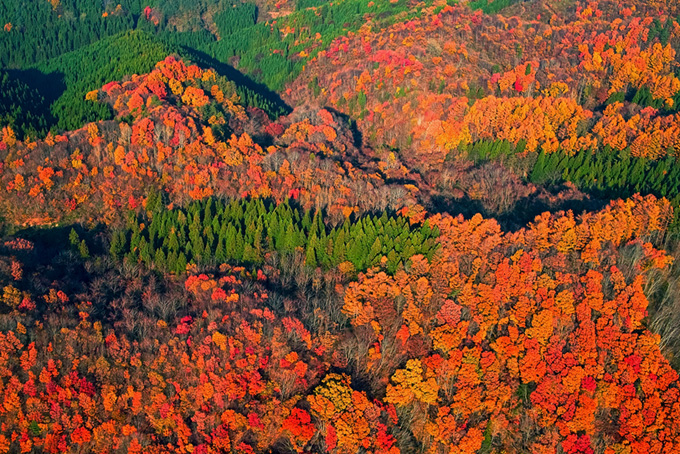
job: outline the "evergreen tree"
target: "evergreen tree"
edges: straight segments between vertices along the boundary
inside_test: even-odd
[[[176,261],[175,266],[175,271],[178,273],[183,273],[186,271],[187,263],[187,259],[184,253],[180,252]]]
[[[211,225],[207,225],[209,226],[205,228],[204,234],[205,242],[205,250],[209,252],[213,251],[213,246],[215,242],[215,237]]]
[[[89,258],[90,256],[89,250],[86,243],[84,239],[82,240],[81,240],[78,248],[81,258]]]
[[[203,209],[203,228],[206,229],[212,224],[213,218],[212,209],[213,211],[213,200],[212,198],[208,198],[205,202],[205,206]]]
[[[180,244],[179,244],[176,232],[174,228],[171,228],[170,232],[167,238],[167,248],[171,251],[177,252],[180,248]]]
[[[77,250],[80,244],[80,238],[78,234],[74,228],[71,228],[69,236],[69,241],[72,248],[72,249]]]
[[[160,269],[166,269],[167,267],[166,257],[164,252],[163,249],[159,248],[160,249],[157,249],[155,254],[154,261],[155,266]]]
[[[141,260],[146,264],[148,265],[151,261],[151,257],[149,251],[148,243],[145,237],[142,236],[139,241],[138,250],[138,255]]]
[[[313,222],[316,226],[316,230],[318,238],[324,238],[326,235],[326,229],[321,211],[320,210],[315,213],[314,221]]]
[[[161,219],[161,216],[154,216],[148,228],[149,236],[149,242],[152,246],[153,245],[155,244],[156,236],[157,233],[159,228],[159,224]]]
[[[376,237],[372,245],[368,254],[368,263],[374,265],[378,263],[380,258],[382,254],[382,249],[383,247],[379,237]]]
[[[332,263],[336,265],[343,262],[347,260],[346,253],[346,244],[345,233],[344,229],[338,230],[338,232],[333,242]]]
[[[160,194],[154,186],[152,186],[149,191],[147,195],[145,208],[148,213],[151,213],[151,217],[152,216],[157,213],[159,213],[162,206],[162,199]]]
[[[109,250],[111,255],[116,259],[120,259],[123,255],[126,249],[127,243],[126,237],[123,231],[117,230],[113,233]]]
[[[255,262],[258,263],[262,260],[262,247],[264,228],[262,224],[261,218],[258,218],[257,227],[254,235],[252,244],[255,256]]]
[[[366,237],[362,230],[361,229],[349,244],[349,248],[347,250],[347,259],[354,264],[356,269],[363,269],[364,262],[365,256],[366,258],[365,241]]]
[[[200,215],[197,211],[191,214],[192,221],[189,227],[189,238],[192,243],[195,243],[200,236],[202,232],[202,228],[200,220]]]
[[[209,255],[210,251],[206,251],[204,242],[202,236],[198,236],[195,241],[191,243],[191,248],[193,256],[193,260],[196,264],[203,263],[205,256]]]
[[[177,253],[174,251],[172,251],[167,254],[166,261],[166,269],[170,271],[176,271],[177,263]]]
[[[242,260],[247,263],[254,264],[259,263],[259,258],[257,252],[251,243],[245,243],[243,251],[243,256]]]
[[[221,217],[221,212],[218,212],[213,218],[213,220],[211,225],[213,233],[214,232],[221,232],[223,225],[220,221]]]
[[[387,257],[387,268],[388,272],[393,273],[395,272],[400,262],[400,258],[398,254],[393,250],[392,250],[388,252]]]
[[[135,228],[132,231],[132,233],[130,243],[130,249],[131,251],[135,251],[138,247],[141,239],[141,233],[137,224],[135,224]]]
[[[223,263],[227,261],[227,256],[224,247],[224,240],[222,240],[218,239],[217,245],[214,252],[214,256],[218,263]]]
[[[318,265],[316,254],[316,249],[318,240],[314,235],[310,240],[308,244],[306,249],[305,260],[306,265],[315,269]]]
[[[297,247],[302,245],[298,241],[298,237],[292,222],[287,226],[284,236],[284,246],[280,249],[284,252],[289,253],[293,251]]]
[[[312,219],[309,210],[306,210],[301,223],[302,230],[305,232],[310,232],[310,231],[312,224]]]
[[[240,261],[244,259],[245,241],[243,234],[239,231],[236,231],[234,240],[233,257],[235,260]]]

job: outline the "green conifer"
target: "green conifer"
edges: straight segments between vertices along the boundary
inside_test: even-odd
[[[109,250],[111,255],[116,259],[120,259],[123,255],[125,251],[126,243],[127,243],[125,233],[119,230],[115,230],[112,236],[111,242]]]
[[[72,248],[72,249],[76,249],[79,247],[80,243],[80,238],[78,234],[74,228],[71,228],[69,236],[69,241]]]
[[[154,259],[154,263],[157,269],[165,270],[167,266],[166,257],[164,251],[160,248],[156,250],[156,251]]]
[[[305,260],[305,264],[309,267],[316,268],[318,265],[316,255],[317,239],[314,235],[310,240],[306,248]]]
[[[86,243],[84,239],[80,242],[78,249],[81,257],[82,258],[89,258],[90,256],[89,250]]]
[[[183,273],[186,271],[187,263],[187,259],[184,253],[180,252],[176,261],[175,267],[175,271],[178,273]]]

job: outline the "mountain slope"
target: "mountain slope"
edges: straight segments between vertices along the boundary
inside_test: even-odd
[[[28,51],[17,37],[51,39],[52,58],[19,62],[0,79],[0,277],[0,452],[351,454],[662,454],[680,452],[680,289],[678,125],[680,24],[676,2],[661,0],[459,1],[258,0],[256,4],[216,0],[124,1],[120,4],[62,0],[11,11],[14,0],[0,0],[0,20],[14,13],[0,41]],[[27,18],[38,10],[46,30],[32,33]],[[107,18],[112,26],[133,21],[125,31],[106,30]]]

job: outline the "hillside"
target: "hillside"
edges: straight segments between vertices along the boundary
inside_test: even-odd
[[[117,5],[77,0],[67,2],[53,1],[35,2],[25,9],[18,0],[3,0],[0,4],[0,24],[5,24],[0,36],[0,48],[6,50],[0,57],[0,67],[11,71],[34,87],[50,104],[49,110],[40,104],[27,114],[37,119],[24,127],[42,138],[49,128],[54,133],[82,127],[86,122],[110,119],[110,109],[84,104],[80,93],[90,91],[123,76],[148,72],[157,61],[174,54],[230,77],[240,86],[240,95],[247,103],[265,109],[270,115],[277,116],[289,111],[275,92],[294,79],[305,64],[310,46],[319,47],[337,37],[356,30],[372,16],[379,14],[378,26],[387,26],[405,15],[419,15],[422,8],[413,7],[407,0],[390,1],[380,0],[367,7],[364,1],[352,0],[314,5],[253,4],[236,1],[214,0],[189,1],[182,0],[141,2],[137,0],[125,0]],[[14,128],[23,134],[24,123],[14,121]],[[287,14],[280,14],[282,8],[290,8]]]
[[[300,109],[272,123],[262,110],[242,106],[234,83],[208,70],[168,57],[151,72],[120,83],[114,81],[86,94],[86,102],[114,110],[115,120],[89,124],[86,128],[28,143],[17,141],[10,128],[5,127],[0,148],[4,163],[0,188],[3,193],[0,203],[8,220],[15,224],[38,225],[66,222],[113,222],[124,217],[125,209],[138,207],[152,188],[166,193],[170,203],[182,204],[214,195],[225,197],[271,197],[279,201],[293,194],[303,206],[327,210],[332,215],[347,216],[351,213],[403,208],[405,201],[413,200],[404,184],[387,184],[366,156],[359,155],[351,131],[344,120],[325,110]],[[29,204],[21,203],[27,197],[33,201]]]
[[[305,68],[301,76],[287,89],[285,98],[292,106],[313,99],[320,105],[330,105],[356,119],[368,145],[394,153],[410,167],[431,174],[431,184],[450,188],[440,169],[445,160],[452,162],[462,159],[495,160],[498,156],[520,155],[515,167],[535,183],[571,181],[590,193],[610,197],[645,192],[668,197],[679,206],[677,173],[673,172],[678,133],[677,109],[680,93],[676,55],[680,42],[678,21],[662,9],[653,9],[644,2],[629,2],[628,6],[615,2],[588,2],[588,7],[562,2],[563,12],[560,16],[547,2],[532,2],[531,8],[518,5],[508,10],[508,15],[487,16],[462,6],[449,6],[437,12],[375,32],[367,26],[363,33],[337,39]]]
[[[0,102],[0,453],[64,453],[599,454],[662,454],[680,452],[680,167],[677,162],[680,91],[680,8],[671,0],[488,0],[460,1],[258,0],[254,3],[222,0],[124,0],[120,4],[67,0],[30,3],[0,0]]]

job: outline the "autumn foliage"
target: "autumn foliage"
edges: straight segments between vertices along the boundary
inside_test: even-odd
[[[432,8],[429,14],[373,32],[368,25],[360,33],[336,39],[327,49],[319,52],[285,94],[292,100],[311,97],[356,117],[363,129],[369,131],[374,145],[386,144],[403,149],[403,157],[421,168],[439,164],[448,153],[468,143],[491,139],[505,139],[514,143],[525,140],[528,150],[575,152],[610,145],[619,151],[631,145],[634,155],[656,159],[677,148],[678,118],[674,108],[680,88],[676,58],[679,27],[666,7],[647,3],[602,1],[578,1],[560,16],[540,1],[516,14],[487,16],[461,5]],[[634,101],[624,113],[615,103],[605,110],[602,105],[625,99]]]
[[[90,123],[75,131],[53,131],[41,140],[21,139],[9,125],[0,127],[0,453],[246,453],[663,454],[680,452],[680,383],[672,345],[680,345],[672,316],[678,288],[677,239],[670,233],[680,195],[668,182],[678,181],[680,83],[676,53],[680,48],[679,8],[672,1],[559,1],[503,2],[502,14],[484,14],[495,2],[416,2],[388,23],[372,1],[362,27],[330,41],[283,21],[265,23],[272,33],[293,36],[300,52],[280,58],[305,67],[282,95],[295,109],[275,119],[240,99],[234,82],[217,72],[170,55],[145,74],[134,74],[83,94],[85,102],[111,109],[115,119]],[[160,8],[143,5],[140,22],[155,28],[166,21]],[[298,0],[299,13],[324,19],[316,3]],[[592,180],[590,194],[569,180]],[[284,1],[274,6],[284,15],[294,6]]]
[[[142,205],[151,186],[167,194],[171,202],[179,204],[212,196],[270,198],[281,201],[289,197],[297,198],[308,210],[314,207],[325,208],[339,219],[371,209],[400,208],[415,202],[403,185],[388,187],[377,169],[357,167],[371,162],[342,159],[350,156],[359,157],[352,134],[344,120],[326,110],[301,109],[272,124],[261,110],[242,107],[231,83],[213,73],[170,57],[158,64],[154,71],[122,83],[112,82],[103,86],[96,99],[111,103],[118,114],[118,121],[92,124],[83,129],[29,143],[18,142],[11,128],[4,128],[0,147],[2,208],[14,222],[42,225],[66,219],[116,221],[116,215]],[[369,190],[375,197],[365,198],[359,195]],[[257,143],[253,135],[264,135]],[[32,200],[30,204],[19,203],[23,199]],[[274,145],[260,145],[268,141]]]
[[[379,266],[334,290],[350,328],[310,315],[292,305],[278,306],[277,270],[251,272],[224,264],[210,274],[190,270],[186,277],[157,282],[151,275],[121,275],[74,293],[70,273],[36,257],[36,246],[23,240],[5,242],[0,263],[3,292],[2,373],[5,379],[2,395],[2,444],[4,451],[40,449],[49,453],[67,450],[149,452],[165,451],[258,452],[283,443],[299,453],[311,448],[329,452],[403,453],[406,439],[430,452],[474,453],[486,446],[494,452],[515,452],[517,445],[533,452],[672,452],[677,449],[678,376],[658,350],[659,339],[643,327],[647,304],[644,289],[647,272],[668,267],[670,258],[642,239],[661,231],[671,215],[667,201],[641,197],[614,203],[601,212],[577,217],[572,212],[539,216],[531,226],[514,233],[503,233],[494,220],[436,215],[427,220],[441,231],[441,250],[431,262],[418,254],[392,276]],[[42,272],[57,277],[48,287],[35,286]],[[110,294],[109,308],[101,312],[95,295]],[[622,258],[631,252],[638,256],[633,267]],[[130,291],[136,287],[142,306],[137,306]],[[370,379],[368,388],[355,384],[364,377]],[[90,267],[89,273],[119,273]]]

